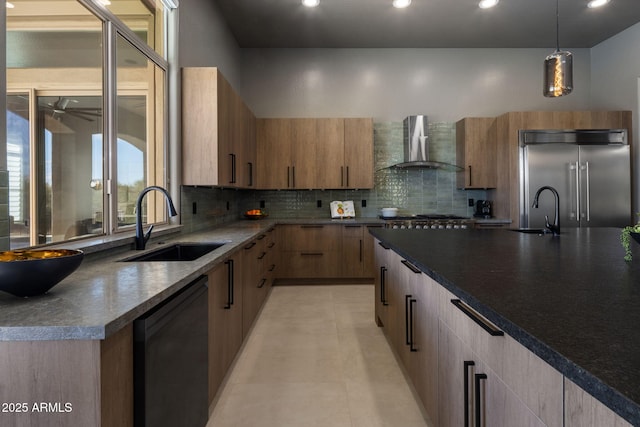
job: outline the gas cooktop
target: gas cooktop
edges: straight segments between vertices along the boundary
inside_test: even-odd
[[[380,219],[387,220],[395,220],[399,221],[412,220],[455,220],[468,219],[470,218],[451,214],[416,214],[418,215],[404,216],[399,216],[391,217],[379,216]]]

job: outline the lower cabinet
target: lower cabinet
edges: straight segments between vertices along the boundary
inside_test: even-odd
[[[209,272],[209,403],[211,404],[224,378],[242,343],[243,337],[243,312],[242,283],[236,283],[236,273],[240,271],[240,265],[235,265],[239,258],[238,256],[232,256]]]
[[[582,389],[570,380],[566,378],[564,379],[565,407],[565,422],[564,426],[569,427],[596,426],[619,427],[629,427],[633,426],[610,409]]]
[[[245,246],[241,252],[241,281],[243,289],[243,337],[247,335],[260,309],[266,298],[270,286],[270,282],[267,276],[268,268],[266,265],[267,259],[266,233],[262,233],[254,240]]]
[[[279,235],[281,260],[276,277],[283,279],[312,279],[317,280],[343,278],[370,279],[374,277],[373,244],[373,239],[369,233],[368,226],[361,224],[286,224],[278,226]]]

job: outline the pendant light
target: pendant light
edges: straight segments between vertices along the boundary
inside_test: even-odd
[[[573,77],[572,54],[567,51],[561,51],[559,47],[559,0],[556,0],[556,51],[545,58],[544,67],[544,84],[543,93],[545,97],[557,97],[570,94],[573,88]]]

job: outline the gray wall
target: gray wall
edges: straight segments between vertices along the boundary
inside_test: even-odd
[[[640,121],[639,116],[640,104],[640,24],[637,24],[596,46],[592,49],[591,66],[592,79],[591,84],[592,91],[591,100],[592,109],[624,109],[633,111],[633,140],[637,148],[640,143]],[[634,156],[634,212],[640,211],[640,148],[633,150]]]
[[[351,116],[374,117],[375,121],[401,120],[409,114],[427,114],[432,122],[452,122],[468,116],[495,116],[509,111],[585,109],[589,104],[590,88],[590,52],[586,49],[571,49],[574,56],[574,91],[571,96],[555,99],[544,98],[542,94],[542,69],[545,56],[555,49],[544,49],[242,49],[242,95],[258,117]]]

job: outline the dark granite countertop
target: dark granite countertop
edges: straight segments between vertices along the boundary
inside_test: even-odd
[[[634,425],[640,425],[640,246],[632,242],[635,262],[627,263],[623,260],[624,253],[619,240],[620,230],[612,228],[593,228],[589,229],[564,229],[561,236],[525,234],[503,229],[491,230],[396,230],[374,229],[370,232],[393,249],[559,371]]]

